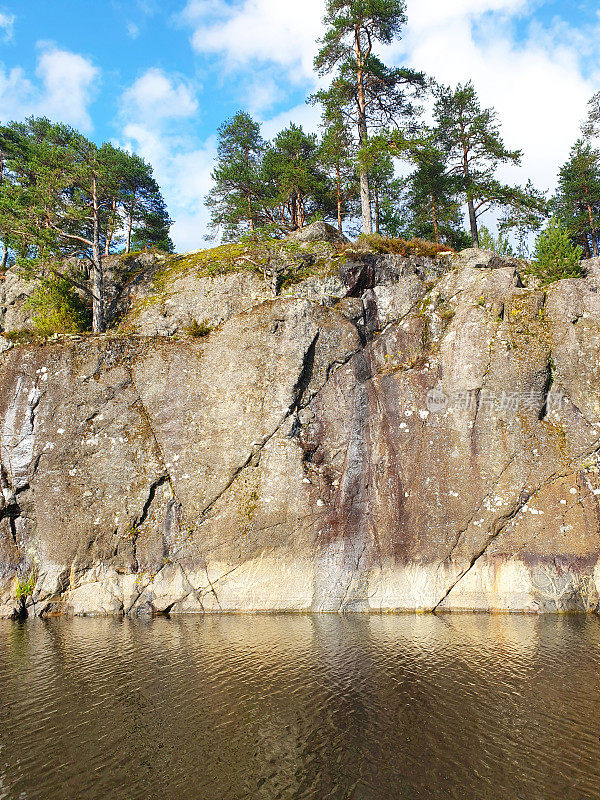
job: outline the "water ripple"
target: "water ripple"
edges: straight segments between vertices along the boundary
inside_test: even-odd
[[[600,795],[600,623],[599,619],[460,615],[452,616],[233,616],[145,621],[93,619],[0,624],[0,800],[144,800],[167,797],[173,800],[455,800],[589,800]]]

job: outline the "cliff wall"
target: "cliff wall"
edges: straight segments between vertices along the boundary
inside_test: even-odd
[[[244,272],[198,278],[181,273],[167,285],[141,281],[123,309],[122,335],[70,338],[18,347],[0,337],[0,616],[13,616],[24,605],[29,614],[119,614],[238,611],[394,611],[398,610],[597,611],[600,601],[600,264],[588,261],[586,278],[560,281],[544,291],[526,284],[522,265],[479,251],[471,251],[443,260],[368,255],[339,265],[335,273],[294,283],[273,299],[259,276]],[[215,329],[201,339],[184,335],[185,320],[202,314]],[[19,587],[29,578],[35,586],[21,604]]]

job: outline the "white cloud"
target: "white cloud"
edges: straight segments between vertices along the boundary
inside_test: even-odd
[[[154,130],[148,124],[132,123],[125,126],[123,133],[124,140],[121,144],[129,150],[140,155],[153,165],[154,173],[163,193],[171,216],[175,220],[171,235],[179,251],[188,251],[206,246],[205,238],[208,232],[209,213],[203,202],[211,184],[210,176],[216,156],[216,143],[214,139],[198,144],[180,139],[176,136]]]
[[[446,25],[450,20],[478,17],[491,12],[509,15],[524,11],[528,5],[527,0],[453,0],[449,2],[442,0],[408,0],[407,14],[409,23],[412,28],[426,30],[432,27],[440,27]]]
[[[89,60],[78,54],[51,46],[42,50],[36,71],[37,76],[41,79],[43,87],[43,95],[40,100],[38,113],[42,113],[53,119],[72,124],[86,130],[92,130],[92,124],[88,108],[94,96],[100,72]]]
[[[193,89],[182,79],[171,76],[157,68],[150,68],[122,95],[121,107],[124,114],[131,119],[158,118],[163,119],[184,118],[195,114],[198,108],[198,104]]]
[[[580,122],[585,114],[587,101],[596,88],[591,80],[583,76],[576,40],[563,33],[558,39],[554,30],[542,30],[539,25],[531,26],[524,39],[516,40],[508,15],[524,14],[529,6],[526,0],[457,0],[451,4],[441,0],[409,0],[407,10],[409,23],[404,42],[396,50],[398,59],[403,58],[445,84],[452,85],[472,80],[485,106],[492,106],[497,110],[505,142],[509,148],[520,148],[524,151],[523,168],[509,170],[512,180],[523,182],[530,176],[541,189],[554,188],[556,172],[568,155],[569,150],[578,135]],[[490,11],[499,12],[501,16],[489,19],[482,25],[482,15]]]
[[[313,59],[317,48],[316,39],[322,34],[323,0],[305,0],[301,3],[284,0],[245,0],[234,5],[221,0],[190,0],[180,18],[193,27],[192,44],[196,52],[211,53],[222,55],[230,69],[247,65],[253,62],[276,64],[285,69],[278,77],[298,82],[311,78]]]
[[[133,22],[129,21],[126,26],[126,30],[128,35],[131,39],[135,39],[139,37],[140,31],[139,26]]]
[[[16,15],[4,12],[0,12],[0,38],[6,43],[12,40],[14,33],[14,24],[16,20]]]
[[[264,138],[271,139],[281,130],[288,127],[292,123],[302,126],[305,132],[310,133],[318,133],[321,116],[321,111],[319,107],[304,103],[287,110],[279,113],[275,116],[267,119],[262,118],[262,134]]]
[[[185,119],[194,116],[198,110],[198,103],[192,87],[180,77],[155,69],[150,69],[124,92],[120,102],[123,124],[120,145],[144,158],[151,164],[166,201],[171,216],[175,221],[171,234],[179,250],[190,250],[205,246],[204,238],[208,230],[208,212],[204,204],[205,197],[210,187],[210,176],[216,155],[216,142],[211,136],[205,143],[185,134]]]
[[[19,66],[8,70],[0,63],[0,105],[3,121],[18,120],[30,115],[44,115],[54,120],[68,123],[88,131],[93,128],[88,108],[94,98],[100,72],[89,60],[78,54],[63,50],[51,45],[44,45],[40,51],[36,71],[38,82],[34,83]]]

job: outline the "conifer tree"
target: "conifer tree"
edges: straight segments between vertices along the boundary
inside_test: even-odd
[[[402,157],[415,165],[415,169],[408,178],[405,199],[405,215],[412,233],[420,238],[433,239],[437,244],[443,241],[452,246],[466,245],[458,199],[461,183],[456,174],[449,170],[446,155],[437,143],[436,130],[423,128],[418,136],[409,139],[396,135],[392,140]]]
[[[261,170],[262,192],[265,205],[265,213],[272,223],[287,231],[292,231],[301,228],[317,214],[330,217],[332,211],[330,187],[327,178],[320,165],[318,145],[316,135],[306,134],[301,127],[293,124],[279,133],[265,151]]]
[[[403,68],[388,68],[374,53],[375,44],[388,45],[399,36],[406,21],[404,0],[327,0],[325,19],[326,32],[320,43],[321,48],[315,59],[315,67],[320,75],[335,73],[330,88],[316,93],[312,100],[320,102],[327,108],[338,107],[356,127],[360,148],[367,148],[370,130],[400,123],[400,118],[413,116],[415,111],[411,98],[424,88],[425,82],[422,73]],[[372,233],[371,189],[368,170],[364,158],[359,163],[360,190],[363,234]]]
[[[254,232],[256,226],[263,222],[261,214],[262,208],[260,174],[262,158],[265,150],[265,143],[261,137],[260,126],[246,112],[240,111],[231,119],[222,124],[218,130],[219,137],[217,163],[212,174],[214,185],[207,196],[207,205],[210,211],[212,229],[216,232],[219,228],[223,229],[224,240],[232,239],[246,231]]]
[[[600,92],[596,92],[588,102],[588,116],[580,128],[585,139],[591,139],[597,137],[600,133]]]
[[[575,244],[581,246],[585,255],[597,257],[599,253],[600,227],[600,152],[579,139],[571,150],[569,159],[560,170],[557,192],[552,202],[555,213]]]
[[[545,211],[545,200],[539,192],[535,191],[530,183],[524,188],[502,184],[494,175],[501,164],[521,164],[521,150],[507,150],[500,134],[496,111],[482,108],[473,86],[470,82],[465,85],[459,85],[455,90],[445,87],[438,88],[435,109],[438,142],[448,157],[451,173],[460,177],[462,194],[468,209],[470,230],[474,246],[479,246],[478,219],[488,209],[527,209],[542,215]],[[510,219],[508,215],[506,225]]]
[[[31,118],[24,122],[0,126],[0,150],[3,154],[3,178],[0,184],[0,238],[22,259],[26,260],[30,272],[37,263],[74,256],[87,259],[91,265],[90,276],[84,275],[82,280],[61,273],[56,266],[52,268],[58,278],[74,283],[91,297],[93,331],[99,333],[105,330],[102,255],[110,250],[110,244],[122,220],[121,211],[133,207],[136,225],[158,209],[164,223],[170,222],[157,186],[151,175],[151,168],[142,161],[107,143],[98,146],[67,125],[55,124],[44,118]],[[131,175],[141,169],[146,189],[131,206]]]
[[[333,193],[335,202],[338,232],[342,233],[342,223],[352,201],[358,193],[356,166],[354,155],[354,142],[343,115],[339,109],[325,109],[322,124],[322,138],[319,148],[319,163],[332,184]]]
[[[543,283],[550,283],[559,279],[580,277],[583,273],[581,262],[582,251],[581,247],[574,245],[571,240],[567,231],[555,216],[550,222],[548,226],[538,237],[534,253],[534,261],[531,268],[531,272],[541,279]]]

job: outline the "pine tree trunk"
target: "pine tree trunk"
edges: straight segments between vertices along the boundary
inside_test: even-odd
[[[110,252],[110,248],[112,240],[114,233],[114,227],[116,215],[116,200],[113,200],[112,207],[112,215],[111,224],[108,233],[105,245],[105,256],[108,256]]]
[[[341,182],[339,164],[336,168],[336,184],[337,206],[337,211],[338,231],[341,235],[342,231],[342,205]]]
[[[250,231],[254,233],[254,221],[252,212],[251,193],[249,189],[247,192],[247,198],[248,216]]]
[[[0,273],[4,273],[7,269],[8,255],[8,247],[3,243],[2,255],[0,259]]]
[[[358,29],[356,35],[356,51],[358,68],[357,71],[357,79],[358,121],[359,141],[361,146],[366,146],[368,139],[368,134],[366,114],[366,99],[364,83],[363,66],[363,56],[360,46],[360,39]],[[373,231],[371,208],[371,202],[370,185],[368,171],[362,163],[359,168],[361,201],[362,223],[363,234],[371,234]]]
[[[476,213],[473,199],[471,195],[471,178],[470,174],[468,152],[465,144],[463,146],[463,173],[465,180],[465,186],[467,194],[468,210],[469,215],[470,229],[474,247],[479,248],[479,239]]]
[[[375,231],[378,236],[380,233],[380,217],[379,198],[379,194],[378,187],[376,186],[373,193],[374,194],[375,214]]]
[[[591,238],[593,254],[594,257],[598,257],[599,254],[598,249],[598,243],[597,238],[595,235],[595,230],[593,222],[592,211],[590,204],[586,202],[589,217]]]
[[[477,221],[476,214],[473,201],[469,199],[468,204],[469,217],[471,234],[473,242],[473,247],[479,248],[480,244],[479,241]]]
[[[93,230],[92,253],[92,292],[93,296],[92,305],[92,329],[94,333],[102,333],[105,331],[104,310],[104,299],[102,265],[102,260],[100,244],[100,212],[96,178],[94,178],[92,195],[93,203]]]
[[[432,214],[434,231],[434,235],[435,243],[439,245],[439,227],[437,215],[437,210],[434,197],[432,195],[431,199],[432,205]]]

